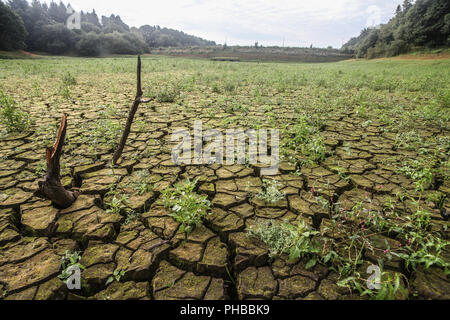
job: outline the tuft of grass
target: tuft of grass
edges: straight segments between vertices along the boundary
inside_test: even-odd
[[[116,148],[123,130],[123,126],[121,126],[119,122],[109,119],[100,119],[96,124],[95,128],[91,131],[88,137],[90,144],[94,146],[100,144],[104,144],[112,149]]]
[[[220,94],[222,91],[218,83],[215,82],[215,84],[214,82],[211,88],[211,91],[214,93]]]
[[[230,93],[234,92],[237,88],[237,84],[236,83],[231,81],[227,81],[224,85],[224,90],[229,93]]]

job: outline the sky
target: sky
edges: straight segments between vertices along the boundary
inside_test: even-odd
[[[387,22],[394,15],[396,7],[404,0],[257,0],[103,0],[63,0],[64,4],[69,2],[76,11],[90,11],[94,8],[99,16],[117,14],[121,16],[122,20],[130,26],[139,27],[146,24],[176,29],[196,36],[215,41],[219,44],[238,45],[252,45],[257,41],[260,45],[295,46],[333,47],[338,48],[352,37],[357,36],[363,28]]]

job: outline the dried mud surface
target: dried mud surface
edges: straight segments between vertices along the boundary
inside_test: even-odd
[[[261,190],[262,180],[259,165],[199,165],[177,166],[171,161],[171,133],[173,128],[184,127],[192,129],[194,120],[203,120],[204,128],[223,128],[226,119],[235,119],[229,127],[243,127],[259,119],[266,119],[265,111],[243,85],[239,89],[239,100],[249,106],[245,114],[228,110],[212,110],[204,105],[216,105],[219,96],[200,84],[195,90],[186,92],[173,103],[154,102],[140,107],[119,166],[112,171],[108,166],[114,148],[90,135],[101,119],[111,119],[122,126],[134,95],[133,59],[129,61],[132,70],[100,75],[86,73],[77,75],[77,84],[70,87],[72,97],[63,99],[52,91],[61,80],[50,77],[47,83],[40,82],[39,94],[33,95],[33,79],[40,79],[35,74],[28,77],[14,76],[1,80],[2,87],[16,98],[35,122],[32,132],[3,136],[0,140],[0,272],[0,296],[4,299],[361,299],[359,295],[337,286],[337,274],[325,266],[320,265],[308,270],[303,260],[291,262],[286,255],[270,260],[265,245],[246,237],[245,229],[261,218],[293,222],[304,221],[318,230],[331,221],[330,212],[322,208],[311,195],[311,189],[328,199],[350,202],[370,197],[374,206],[383,207],[384,198],[400,191],[414,192],[414,182],[385,163],[386,158],[410,159],[419,157],[418,151],[398,149],[395,145],[395,134],[383,130],[383,124],[373,118],[369,123],[351,108],[338,108],[325,121],[320,132],[324,138],[328,154],[323,162],[299,168],[284,160],[280,166],[280,173],[273,177],[282,184],[287,197],[275,205],[269,205],[250,197]],[[45,148],[54,138],[55,128],[63,112],[68,114],[68,134],[62,159],[62,180],[67,188],[79,188],[82,194],[71,207],[61,210],[54,207],[49,201],[33,196],[37,179],[43,172]],[[160,190],[186,178],[198,178],[198,193],[207,194],[212,203],[211,214],[206,217],[202,226],[194,229],[185,242],[177,224],[160,202]],[[388,270],[405,274],[409,282],[409,296],[424,299],[450,299],[450,282],[439,267],[407,274],[402,264],[394,259],[387,264]],[[152,177],[153,189],[141,195],[126,188],[122,191],[130,196],[129,207],[140,213],[139,219],[124,225],[125,215],[106,212],[105,195],[111,183],[124,184],[137,170],[147,170]],[[309,92],[304,88],[295,88],[282,93],[267,90],[265,94],[279,123],[294,124],[297,112],[290,106],[300,98],[313,109],[311,102],[318,91]],[[81,252],[83,287],[81,291],[69,291],[58,276],[61,272],[61,258],[66,250]],[[448,223],[437,208],[430,204],[433,226],[447,238]],[[436,180],[426,190],[448,196],[443,209],[449,210],[450,182]],[[420,128],[421,136],[449,136],[448,129],[429,126]],[[106,285],[107,278],[116,270],[126,270],[120,281]],[[105,115],[104,105],[114,105],[117,109],[115,113]],[[157,71],[145,70],[145,58],[143,79],[150,79]],[[162,240],[170,240],[167,244],[152,250],[148,248]],[[365,263],[371,263],[379,258],[368,253],[364,258]],[[397,245],[396,239],[383,235],[393,246]],[[386,92],[387,99],[405,99]],[[144,83],[149,87],[157,85],[156,80]],[[284,98],[280,104],[275,102],[278,97]],[[355,96],[358,90],[348,89]]]

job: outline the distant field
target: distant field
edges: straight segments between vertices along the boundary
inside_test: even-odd
[[[224,48],[218,47],[189,47],[187,48],[160,48],[152,50],[152,54],[157,54],[180,57],[214,59],[225,57],[229,57],[243,61],[264,62],[325,62],[334,62],[349,59],[353,56],[343,53],[338,50],[334,49],[304,48],[261,47],[228,47]]]
[[[139,107],[120,165],[112,170],[109,164],[136,91],[136,57],[84,58],[48,57],[40,59],[0,60],[0,90],[14,99],[31,123],[24,132],[6,132],[9,114],[2,113],[0,146],[0,298],[11,299],[81,298],[110,299],[369,299],[450,299],[448,275],[450,255],[447,215],[450,211],[450,59],[416,60],[387,59],[325,63],[261,63],[216,61],[147,55],[142,58],[144,97],[154,97],[154,102]],[[202,120],[204,129],[242,128],[247,129],[276,128],[280,130],[280,173],[272,177],[261,177],[261,165],[224,165],[220,164],[176,166],[171,159],[173,129],[179,127],[193,128],[194,120]],[[57,210],[48,201],[32,196],[37,181],[45,172],[45,147],[53,144],[62,113],[68,114],[68,130],[62,158],[62,180],[67,188],[79,187],[81,195],[69,210]],[[170,207],[167,191],[188,178],[196,183],[194,189],[186,192],[194,197],[205,196],[210,202],[208,213],[189,234],[173,216],[176,210],[193,210],[189,207]],[[70,255],[78,251],[82,266],[82,291],[69,292],[58,276],[64,277],[61,259],[67,250]],[[369,265],[381,266],[382,291],[369,290],[365,295]],[[289,60],[268,52],[264,59]],[[236,52],[219,52],[216,57],[234,57]],[[168,244],[151,250],[162,239],[170,240]],[[252,60],[252,53],[237,55],[243,60]],[[212,58],[216,53],[190,54]],[[160,54],[187,55],[163,50]],[[346,58],[336,54],[328,60]]]

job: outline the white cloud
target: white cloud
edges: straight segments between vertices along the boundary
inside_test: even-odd
[[[316,46],[329,46],[340,47],[344,41],[358,34],[361,29],[365,27],[370,14],[367,10],[370,6],[379,6],[381,22],[386,22],[393,16],[396,6],[403,0],[279,0],[275,1],[257,0],[151,0],[144,1],[132,0],[123,1],[113,0],[70,0],[71,5],[77,10],[90,11],[94,8],[99,15],[119,14],[126,23],[132,26],[140,26],[145,24],[156,25],[177,29],[221,43],[248,45],[258,41],[264,45],[281,45],[284,37],[286,45],[305,46],[312,43]]]

